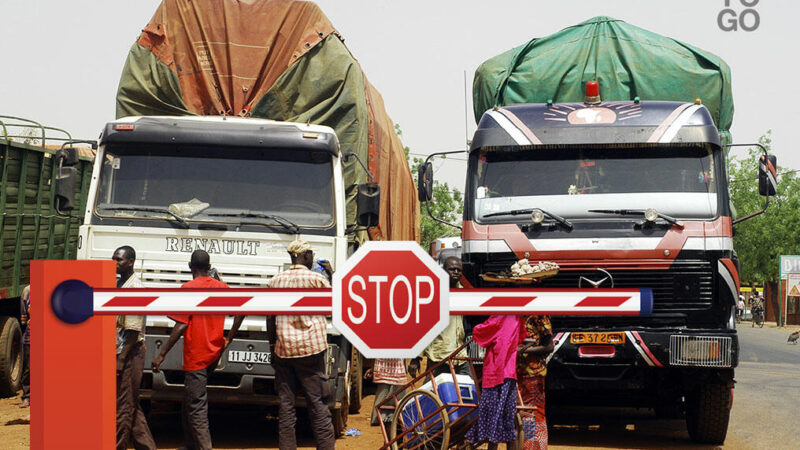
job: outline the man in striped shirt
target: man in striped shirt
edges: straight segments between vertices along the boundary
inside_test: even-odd
[[[276,390],[280,398],[279,419],[279,449],[293,449],[297,447],[295,434],[296,414],[295,403],[298,392],[302,389],[307,402],[312,428],[318,449],[334,449],[335,438],[331,415],[327,405],[330,395],[330,388],[327,381],[324,356],[327,348],[327,322],[324,316],[302,316],[282,315],[268,318],[268,329],[271,333],[270,342],[274,344],[274,356],[272,364],[275,371]],[[292,263],[289,269],[274,276],[269,283],[270,288],[330,288],[330,283],[325,276],[311,270],[314,255],[311,246],[303,240],[295,240],[287,247]],[[326,271],[330,273],[330,265],[325,264]]]

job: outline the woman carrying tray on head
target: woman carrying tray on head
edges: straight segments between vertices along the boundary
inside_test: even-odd
[[[524,405],[536,407],[533,418],[529,414],[523,414],[523,431],[524,435],[523,450],[544,450],[548,448],[548,441],[547,426],[545,416],[545,377],[547,372],[546,359],[554,348],[552,328],[549,316],[523,316],[522,323],[525,338],[518,348],[517,353],[517,372],[519,389]],[[535,423],[531,423],[534,418]]]
[[[473,340],[479,345],[487,349],[484,361],[482,391],[477,421],[467,433],[465,438],[471,443],[488,442],[490,450],[496,449],[498,443],[515,441],[517,437],[515,422],[516,415],[517,395],[516,376],[517,347],[523,341],[525,334],[519,317],[510,315],[494,315],[473,329]]]

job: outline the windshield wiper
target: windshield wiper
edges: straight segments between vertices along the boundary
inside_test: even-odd
[[[636,216],[645,217],[648,222],[654,222],[654,220],[649,220],[648,215],[652,215],[680,228],[683,228],[683,224],[676,219],[668,215],[656,211],[655,209],[650,208],[645,210],[619,209],[620,210],[607,210],[603,209],[597,210],[589,210],[586,212],[594,213],[609,214],[625,216]]]
[[[506,211],[492,213],[482,216],[486,218],[505,215],[511,215],[513,216],[526,214],[530,214],[535,211],[540,211],[543,215],[552,219],[570,230],[574,228],[573,224],[568,220],[558,215],[549,212],[539,208],[531,208],[527,209],[523,209]],[[538,223],[535,220],[534,223]]]
[[[247,218],[259,218],[272,220],[287,230],[296,234],[300,232],[300,227],[293,222],[280,216],[276,215],[263,214],[259,213],[242,212],[240,213],[217,213],[205,214],[210,217],[224,217]],[[260,222],[240,222],[239,225],[256,225],[271,226],[271,224]]]
[[[161,213],[167,214],[173,218],[188,229],[189,225],[184,218],[172,212],[165,208],[141,207],[129,206],[131,207],[123,206],[104,206],[97,209],[111,210],[134,211]],[[170,220],[171,219],[163,218],[166,220]]]

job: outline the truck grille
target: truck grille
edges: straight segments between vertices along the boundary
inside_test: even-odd
[[[175,265],[160,267],[144,267],[138,272],[141,279],[146,286],[150,288],[171,288],[178,287],[182,284],[191,280],[192,276],[188,268],[180,268],[177,264]],[[265,288],[271,276],[263,273],[236,273],[226,272],[224,267],[218,268],[221,280],[226,283],[231,287],[240,288]]]
[[[694,310],[707,310],[712,306],[713,298],[713,273],[710,263],[705,261],[684,262],[676,261],[669,270],[607,270],[612,274],[615,288],[635,288],[648,287],[653,290],[654,302],[654,313],[683,312]],[[581,276],[591,279],[596,280],[601,273],[595,269],[574,271],[562,271],[554,277],[545,280],[537,287],[548,288],[576,288]],[[611,287],[605,284],[601,287]]]

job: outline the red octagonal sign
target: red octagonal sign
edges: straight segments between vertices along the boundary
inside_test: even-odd
[[[414,241],[382,241],[365,243],[334,273],[332,288],[332,324],[367,358],[412,358],[418,356],[432,340],[446,328],[449,322],[448,279],[446,272]]]

